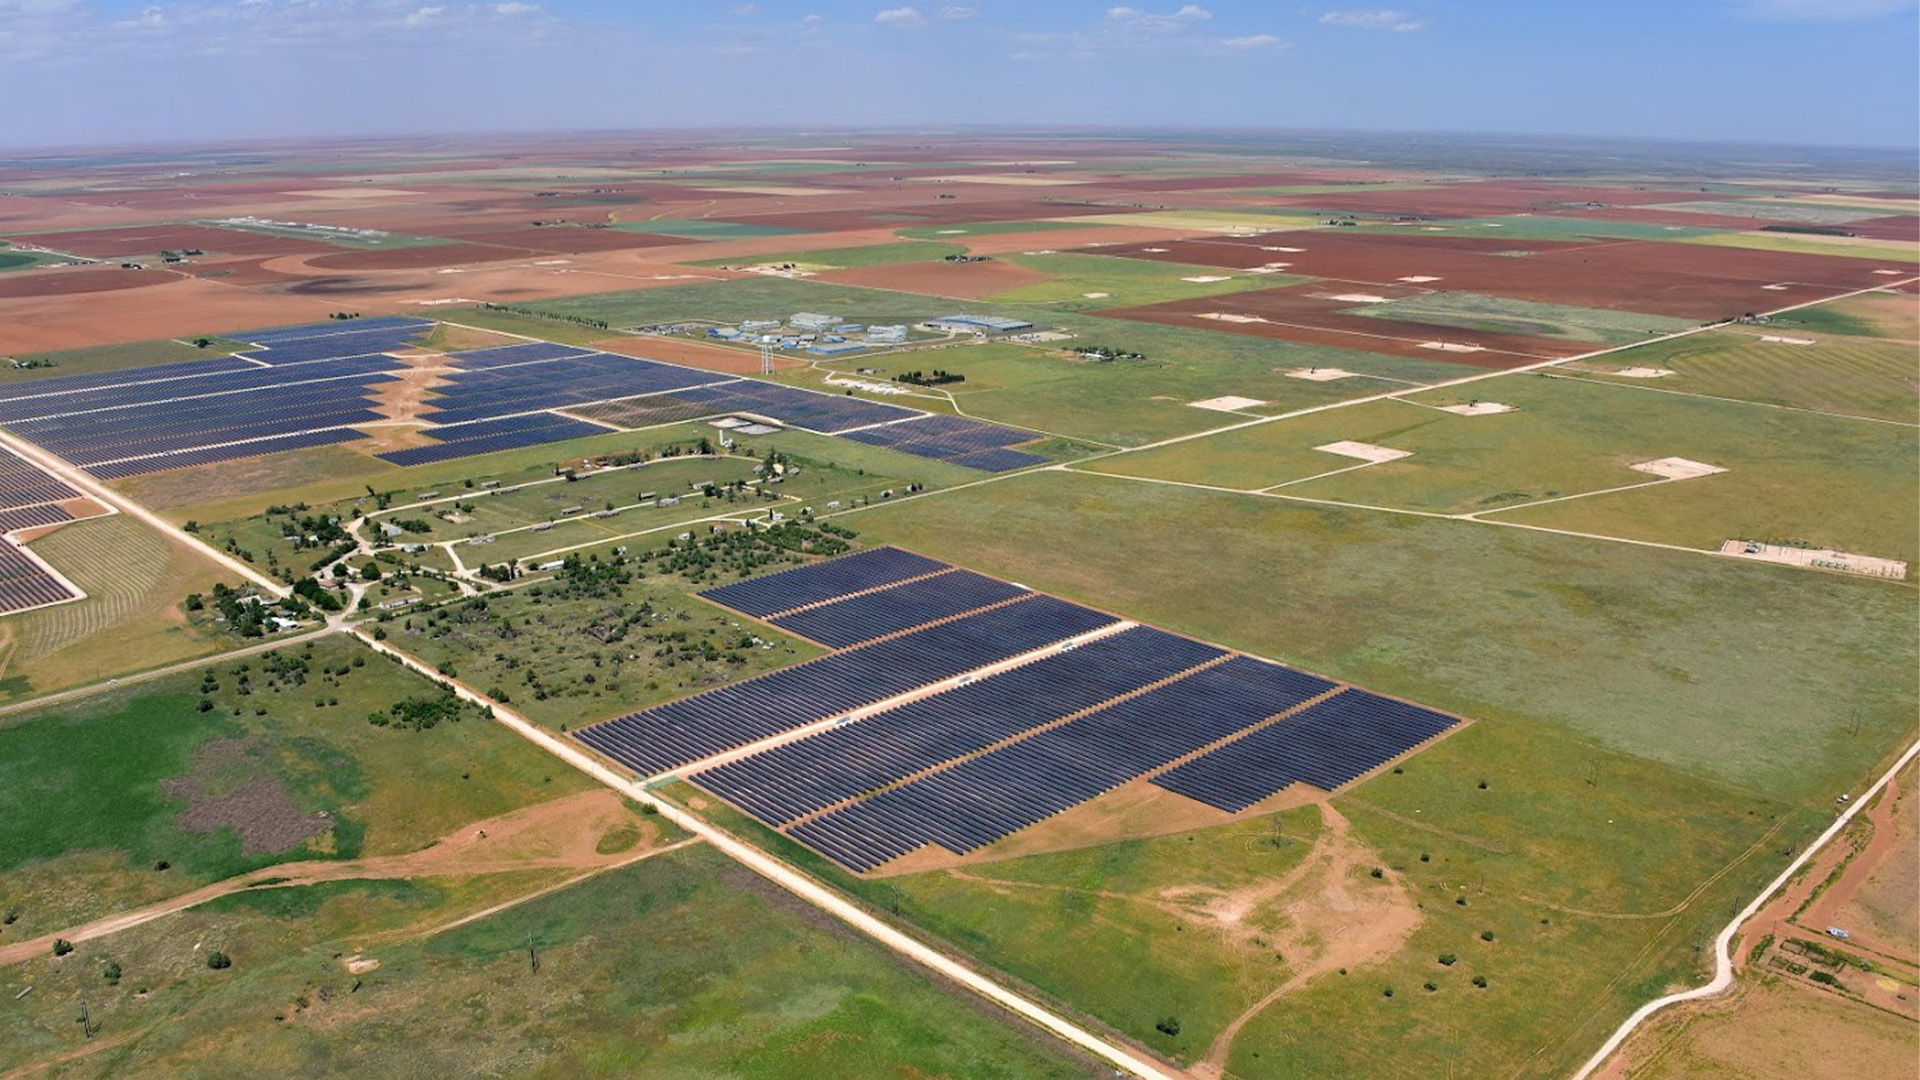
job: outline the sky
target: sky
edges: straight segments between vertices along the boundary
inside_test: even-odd
[[[1407,0],[1404,8],[1303,5],[1286,0],[1131,0],[1126,4],[1056,0],[968,0],[964,2],[532,0],[0,0],[0,60],[10,75],[0,107],[0,145],[10,148],[378,134],[723,127],[938,127],[952,125],[1188,126],[1540,133],[1907,148],[1920,144],[1920,0]]]

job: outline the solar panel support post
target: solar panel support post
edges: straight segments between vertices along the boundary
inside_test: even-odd
[[[773,357],[773,346],[763,343],[760,350],[761,360],[760,374],[765,375],[770,375],[774,372]]]

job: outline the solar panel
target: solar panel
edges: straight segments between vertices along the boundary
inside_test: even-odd
[[[951,568],[949,564],[892,547],[881,547],[701,591],[699,595],[720,604],[762,618]]]

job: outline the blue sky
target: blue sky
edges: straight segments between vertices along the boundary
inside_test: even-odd
[[[1388,8],[1245,1],[1090,3],[1043,0],[741,2],[354,0],[0,0],[0,60],[9,70],[7,103],[0,107],[0,145],[21,146],[378,133],[729,126],[807,127],[977,124],[1170,125],[1560,133],[1910,147],[1920,129],[1920,0],[1621,0],[1607,4],[1536,0],[1437,0]]]

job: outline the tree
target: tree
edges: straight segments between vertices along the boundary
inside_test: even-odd
[[[122,976],[122,970],[120,965],[116,962],[109,961],[105,966],[102,973],[104,978],[107,982],[117,984]]]
[[[1155,1023],[1156,1030],[1170,1037],[1177,1037],[1182,1030],[1180,1021],[1177,1017],[1169,1016]]]
[[[225,953],[218,951],[213,951],[208,954],[206,963],[209,969],[218,970],[223,970],[232,966],[231,960]]]
[[[73,952],[75,947],[68,941],[62,938],[56,938],[52,946],[52,952],[55,957],[59,957],[67,955]]]

